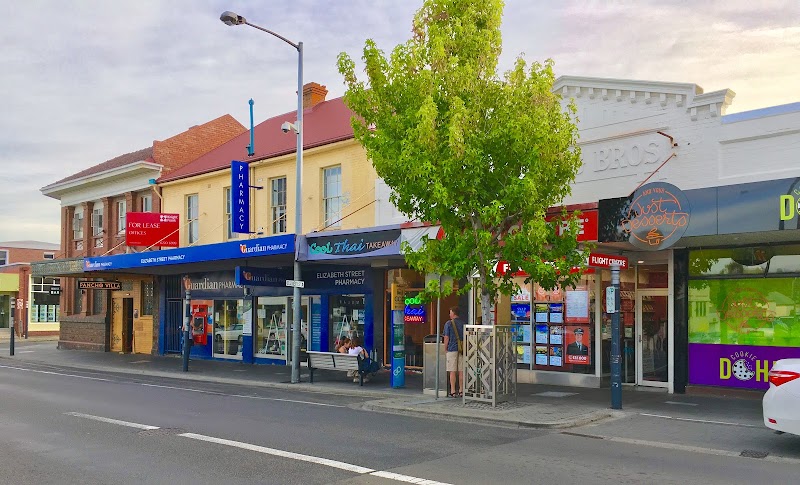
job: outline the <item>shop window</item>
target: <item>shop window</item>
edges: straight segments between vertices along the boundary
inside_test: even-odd
[[[73,215],[72,225],[73,235],[73,239],[78,240],[83,239],[83,224],[84,214],[82,208],[76,208],[76,209]]]
[[[42,277],[32,277],[32,283],[31,287],[32,299],[30,307],[30,312],[31,316],[36,315],[36,322],[58,322],[60,310],[59,301],[59,296],[50,294],[51,287],[60,285],[60,281],[58,278]]]
[[[240,357],[243,340],[244,326],[250,324],[252,316],[251,310],[252,306],[252,300],[214,300],[213,323],[214,335],[213,350],[214,354],[219,355]]]
[[[690,251],[690,277],[721,277],[721,278],[752,275],[757,276],[777,276],[800,272],[800,245],[787,245],[783,246],[758,246]]]
[[[150,281],[143,281],[141,284],[141,307],[142,315],[153,315],[154,301],[154,283]]]
[[[337,166],[324,169],[323,174],[323,218],[325,227],[338,227],[340,224],[342,205],[342,185],[341,166]]]
[[[256,357],[274,357],[286,359],[288,342],[287,338],[288,334],[287,325],[290,325],[288,318],[287,305],[288,298],[284,297],[258,297],[256,310],[257,324],[255,329]]]
[[[55,254],[53,253],[44,253],[43,255],[43,259],[47,260],[51,260],[55,259]]]
[[[287,204],[286,192],[287,182],[286,177],[271,179],[271,204],[270,202],[271,218],[272,234],[279,234],[286,233],[287,229],[286,225],[287,213]]]
[[[188,244],[193,244],[199,241],[199,203],[198,194],[191,194],[186,196],[186,222],[185,226],[187,230],[187,240]]]
[[[0,250],[0,266],[4,266],[8,264],[9,260],[8,251],[6,250]]]
[[[225,187],[225,203],[226,225],[226,240],[235,239],[239,238],[239,233],[233,231],[233,217],[231,212],[232,210],[232,191],[231,187]]]
[[[329,349],[337,348],[339,343],[346,337],[352,339],[358,339],[364,347],[365,295],[332,295],[330,299],[329,320],[330,324],[329,343]]]

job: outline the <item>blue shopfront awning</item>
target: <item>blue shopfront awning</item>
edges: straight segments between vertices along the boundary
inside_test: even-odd
[[[175,265],[181,265],[240,259],[249,259],[267,256],[284,255],[293,255],[295,250],[295,235],[282,235],[270,237],[179,248],[164,250],[96,257],[89,257],[84,259],[84,271],[104,271],[137,270]]]

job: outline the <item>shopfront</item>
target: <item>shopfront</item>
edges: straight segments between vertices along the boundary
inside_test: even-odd
[[[387,333],[381,324],[386,306],[383,296],[386,291],[387,272],[393,267],[404,267],[405,263],[400,251],[401,230],[399,224],[347,231],[327,231],[322,233],[306,235],[300,242],[298,252],[305,284],[303,294],[311,298],[311,316],[307,348],[317,351],[333,351],[345,338],[356,339],[379,360]]]
[[[633,331],[636,358],[632,374],[626,360],[630,346],[623,340],[623,380],[643,385],[658,385],[666,380],[668,388],[681,392],[688,386],[711,386],[747,389],[766,389],[768,371],[773,362],[782,358],[800,358],[800,244],[800,235],[796,197],[800,195],[799,179],[784,179],[684,191],[684,211],[688,216],[685,231],[671,248],[643,254],[651,264],[636,270],[634,301],[626,304],[627,288],[633,287],[629,276],[622,274],[622,320],[627,321],[626,308],[633,308],[635,327]],[[625,220],[631,198],[600,200],[601,239],[606,247],[619,248],[621,254],[632,254],[625,250]],[[653,229],[645,227],[644,240]],[[673,221],[677,219],[664,216],[661,221]],[[669,230],[659,230],[659,234],[669,234]],[[643,277],[643,269],[651,274]],[[624,334],[629,332],[626,322]]]

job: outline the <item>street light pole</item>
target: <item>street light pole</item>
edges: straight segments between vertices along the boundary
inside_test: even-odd
[[[220,20],[227,25],[247,25],[279,38],[297,50],[298,56],[297,103],[297,119],[294,128],[297,135],[296,162],[295,215],[295,244],[302,233],[302,173],[303,151],[303,42],[295,43],[280,35],[270,30],[248,22],[244,17],[229,11],[225,11],[220,15]],[[295,284],[293,291],[292,349],[291,358],[292,362],[291,383],[300,383],[300,330],[301,304],[300,288]],[[294,278],[295,282],[301,281],[301,268],[295,251],[294,266]]]

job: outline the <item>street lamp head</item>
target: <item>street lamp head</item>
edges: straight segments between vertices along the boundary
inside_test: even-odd
[[[233,12],[229,11],[226,11],[221,14],[220,19],[222,22],[229,26],[245,24],[247,19]]]

